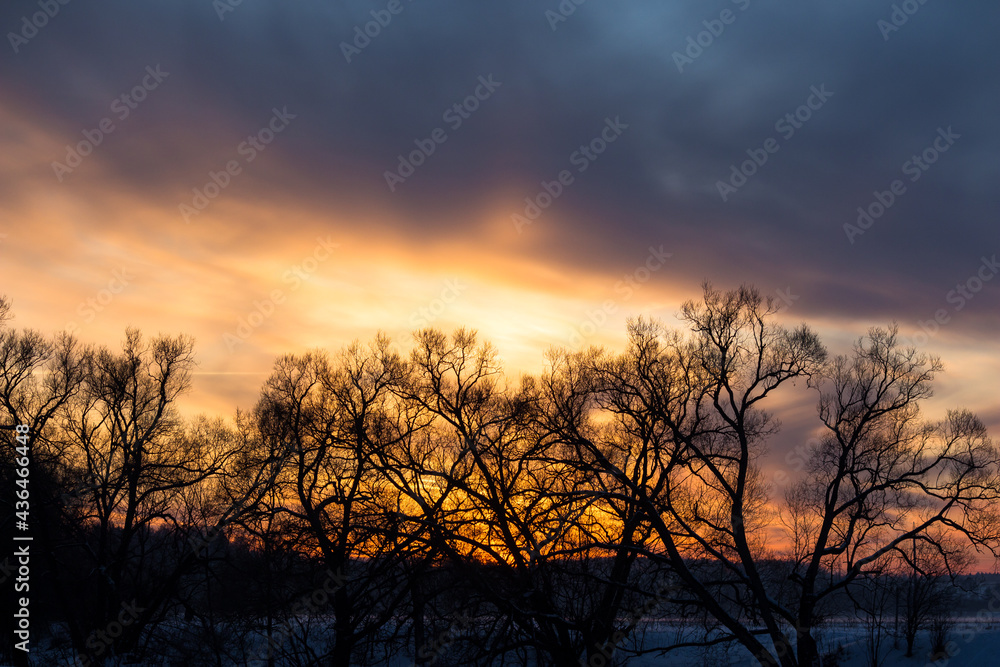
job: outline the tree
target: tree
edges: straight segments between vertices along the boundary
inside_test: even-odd
[[[491,345],[478,343],[475,332],[460,330],[450,337],[434,330],[418,331],[407,380],[400,393],[425,424],[382,464],[408,500],[408,520],[438,560],[455,574],[469,599],[465,607],[451,608],[452,624],[456,615],[473,615],[476,623],[462,622],[464,635],[476,636],[462,662],[490,664],[498,657],[533,655],[547,665],[574,665],[603,651],[614,652],[621,614],[637,604],[632,569],[638,554],[633,544],[646,538],[636,518],[598,511],[586,488],[591,473],[579,467],[550,428],[551,412],[558,409],[551,396],[531,377],[508,387]],[[435,651],[418,643],[418,660],[433,660]]]
[[[926,421],[919,408],[941,363],[897,343],[895,329],[871,329],[847,355],[829,359],[817,335],[805,326],[788,329],[776,323],[777,305],[749,287],[722,293],[707,286],[702,301],[684,303],[677,330],[646,319],[630,321],[626,350],[551,351],[546,373],[508,383],[493,348],[470,331],[419,331],[408,359],[398,354],[383,335],[333,356],[320,351],[279,358],[252,412],[238,412],[234,427],[220,419],[181,420],[174,407],[193,366],[193,342],[184,336],[147,339],[130,329],[120,351],[80,347],[72,338],[0,329],[0,444],[11,450],[13,425],[27,423],[32,433],[33,511],[44,512],[38,541],[51,574],[33,592],[33,611],[66,621],[76,653],[95,662],[125,652],[141,658],[170,641],[180,661],[213,651],[216,664],[261,654],[262,637],[271,663],[373,664],[406,650],[418,663],[528,661],[562,666],[607,664],[619,657],[694,647],[748,650],[762,666],[813,667],[819,663],[817,631],[839,601],[851,596],[870,620],[872,657],[877,663],[887,590],[871,584],[888,571],[902,584],[908,648],[921,627],[941,617],[929,603],[971,550],[1000,549],[1000,458],[982,423],[967,410],[950,411],[941,422]],[[782,499],[775,498],[760,468],[780,424],[766,409],[777,394],[797,388],[817,395],[819,446]],[[690,620],[673,640],[640,641],[645,619],[659,610]],[[183,611],[188,635],[172,632],[162,620]],[[140,608],[125,627],[115,621],[126,605]],[[259,586],[239,586],[238,576],[261,572]],[[776,546],[767,535],[783,525],[789,539]],[[3,459],[0,474],[12,475],[12,455]],[[115,626],[112,641],[101,639],[103,629]],[[8,313],[0,298],[0,326]]]
[[[855,607],[856,612],[862,616],[865,635],[863,646],[869,667],[881,667],[886,658],[883,648],[890,630],[886,627],[885,618],[890,601],[898,591],[897,582],[893,576],[892,567],[892,554],[882,557],[865,576],[857,579],[854,586],[848,586],[846,590]]]
[[[185,337],[158,337],[146,343],[136,329],[127,330],[120,354],[102,347],[91,354],[83,385],[64,410],[59,438],[63,478],[85,481],[65,508],[74,523],[76,541],[83,549],[67,547],[63,554],[85,567],[66,588],[79,591],[70,621],[78,651],[96,661],[100,656],[135,650],[142,629],[160,612],[170,593],[163,584],[173,579],[164,549],[169,549],[168,532],[182,529],[177,520],[183,492],[218,472],[227,453],[213,449],[201,438],[185,438],[184,427],[173,407],[176,397],[188,387],[193,341]],[[141,610],[113,644],[100,638],[100,632],[117,621],[126,607]]]
[[[866,339],[858,340],[852,357],[837,357],[825,375],[818,411],[827,435],[803,485],[816,490],[802,495],[813,518],[814,539],[809,553],[797,561],[793,575],[801,590],[798,620],[805,627],[819,600],[873,570],[884,555],[894,552],[905,555],[905,547],[916,539],[941,551],[949,550],[947,539],[962,539],[969,547],[995,553],[998,543],[996,516],[990,506],[1000,494],[997,451],[988,437],[984,424],[968,411],[950,411],[944,421],[932,424],[920,418],[919,402],[931,394],[930,383],[941,362],[898,345],[894,329],[872,329]],[[823,570],[841,569],[842,575],[822,584],[819,574]]]
[[[920,631],[928,628],[934,619],[945,614],[954,598],[956,588],[954,577],[966,567],[971,559],[945,532],[939,531],[932,540],[914,539],[909,545],[901,544],[898,549],[899,574],[901,579],[898,594],[902,599],[903,623],[903,633],[906,643],[906,657],[912,657],[915,640]]]
[[[1000,495],[997,454],[981,422],[967,412],[952,412],[942,424],[928,424],[919,419],[919,401],[929,395],[929,384],[940,363],[898,346],[895,330],[872,329],[855,347],[853,355],[829,360],[817,336],[804,326],[790,330],[775,324],[776,304],[748,286],[725,294],[706,286],[703,303],[685,303],[681,315],[691,333],[671,332],[648,320],[630,323],[628,351],[616,356],[598,353],[575,357],[582,383],[590,382],[594,409],[609,415],[619,434],[613,438],[582,422],[582,413],[567,413],[563,432],[574,441],[582,462],[621,483],[627,494],[613,493],[614,500],[625,498],[641,510],[658,540],[658,548],[645,551],[649,558],[666,563],[687,592],[688,602],[717,620],[731,641],[742,643],[762,665],[811,666],[819,662],[814,630],[821,617],[822,603],[854,581],[874,571],[881,558],[914,538],[934,541],[936,528],[947,528],[975,547],[996,550],[998,533],[990,503]],[[808,469],[808,478],[788,495],[795,557],[780,577],[763,565],[772,559],[758,529],[769,519],[766,489],[757,464],[778,424],[762,407],[775,391],[798,380],[819,391],[818,414],[827,435]],[[699,564],[713,562],[719,571]]]
[[[414,429],[409,414],[398,405],[393,389],[402,381],[406,367],[384,337],[378,337],[368,349],[356,344],[345,350],[333,364],[322,352],[280,358],[256,408],[262,434],[289,442],[292,452],[288,465],[277,482],[288,498],[280,510],[301,523],[306,541],[299,547],[319,554],[325,567],[339,579],[338,589],[330,595],[329,606],[334,618],[333,639],[327,663],[347,667],[373,648],[375,638],[390,643],[385,633],[393,631],[389,621],[406,598],[407,588],[400,566],[416,539],[399,528],[400,500],[398,492],[375,464],[375,457],[396,447]]]
[[[53,540],[49,527],[55,528],[60,519],[53,508],[64,487],[56,469],[64,452],[57,439],[59,415],[69,401],[82,389],[91,352],[84,348],[71,336],[62,334],[50,341],[37,331],[8,329],[6,322],[11,319],[9,302],[0,296],[0,413],[2,420],[0,439],[3,455],[0,459],[0,485],[12,491],[3,494],[3,534],[8,541],[14,526],[15,459],[15,428],[19,425],[28,425],[29,477],[31,496],[31,515],[28,522],[32,533],[38,536],[34,553],[41,552],[42,560],[36,560],[36,576],[41,574],[38,564],[54,569]],[[26,665],[26,653],[13,650],[10,634],[5,634],[2,648],[5,658]],[[14,594],[11,588],[11,596],[4,596],[3,612],[8,617],[13,615]],[[45,618],[37,602],[32,612],[35,626],[40,628]]]

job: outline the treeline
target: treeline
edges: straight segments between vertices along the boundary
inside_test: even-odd
[[[181,419],[174,402],[189,386],[194,344],[188,336],[146,338],[130,329],[119,349],[84,346],[71,337],[0,327],[1,488],[15,490],[15,426],[29,429],[32,555],[32,649],[93,665],[122,657],[141,662],[204,665],[498,664],[609,665],[633,655],[696,646],[738,645],[764,665],[818,665],[817,627],[848,596],[873,606],[857,586],[886,572],[936,584],[958,571],[970,547],[988,551],[997,548],[998,456],[981,422],[965,410],[926,422],[917,409],[940,362],[896,343],[895,330],[872,329],[848,355],[831,358],[808,327],[788,329],[774,322],[778,306],[748,287],[724,293],[706,287],[703,300],[683,305],[681,331],[645,319],[631,322],[626,350],[551,351],[545,373],[515,381],[503,375],[494,348],[470,332],[418,331],[405,357],[383,335],[333,354],[319,351],[279,358],[253,409],[225,419]],[[798,481],[777,499],[758,465],[778,424],[762,407],[783,386],[816,393],[821,441]],[[15,531],[16,495],[3,494],[4,542]],[[684,620],[670,633],[653,633],[650,618]],[[5,634],[9,660],[26,660]],[[767,539],[775,525],[786,532],[780,545]],[[13,593],[1,613],[11,619]]]

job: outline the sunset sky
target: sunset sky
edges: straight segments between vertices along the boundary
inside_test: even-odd
[[[644,314],[672,320],[684,299],[699,297],[703,280],[725,289],[747,282],[788,303],[780,318],[817,327],[831,352],[841,353],[870,326],[897,322],[906,337],[941,320],[923,347],[946,363],[928,410],[938,418],[946,407],[969,406],[1000,436],[1000,280],[995,259],[1000,250],[1000,149],[997,26],[1000,6],[988,3],[902,2],[861,0],[815,3],[716,0],[706,3],[508,2],[202,0],[56,3],[10,0],[0,11],[0,274],[19,326],[50,333],[72,328],[83,341],[117,345],[129,324],[146,332],[195,335],[198,372],[183,408],[227,416],[252,404],[277,355],[320,347],[335,350],[384,329],[405,350],[419,326],[474,328],[496,345],[510,374],[541,372],[548,347],[624,343],[626,317]],[[786,395],[784,448],[803,441],[815,399],[809,393]]]

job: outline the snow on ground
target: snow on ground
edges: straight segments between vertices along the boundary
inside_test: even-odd
[[[915,644],[913,657],[904,657],[905,642],[900,638],[897,648],[893,648],[893,638],[887,637],[883,645],[881,667],[997,667],[1000,663],[1000,623],[993,622],[977,623],[975,619],[964,619],[956,622],[949,635],[951,657],[932,661],[930,656],[931,642],[927,632],[921,632]],[[628,667],[749,667],[759,665],[743,647],[732,646],[727,649],[720,647],[705,649],[688,648],[670,652],[662,657],[650,655],[633,659],[627,662]],[[842,646],[844,651],[836,667],[869,667],[864,628],[858,623],[845,623],[822,629],[817,635],[823,650],[832,651]],[[666,640],[673,634],[663,633],[661,639]]]
[[[919,634],[912,658],[904,657],[905,646],[901,638],[894,649],[891,636],[884,640],[881,667],[997,667],[1000,663],[1000,623],[993,619],[981,620],[968,618],[956,620],[949,634],[950,657],[934,661],[929,656],[931,644],[927,631]],[[703,648],[685,648],[670,652],[664,656],[653,654],[633,658],[624,663],[620,657],[605,666],[624,665],[631,667],[754,667],[759,665],[742,646],[733,645]],[[869,667],[863,626],[855,621],[829,623],[816,634],[822,651],[827,652],[843,647],[835,667]],[[666,645],[676,640],[685,629],[667,622],[660,622],[651,627],[645,636],[645,645]],[[40,646],[32,654],[32,665],[73,665],[64,652],[46,651]],[[413,656],[397,656],[387,667],[413,667]],[[435,667],[458,667],[446,653],[442,653]],[[266,660],[252,660],[228,664],[266,665]],[[170,665],[167,661],[153,661],[145,664]]]

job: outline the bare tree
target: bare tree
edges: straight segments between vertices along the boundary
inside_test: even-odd
[[[406,366],[384,337],[378,337],[368,349],[356,344],[344,351],[334,364],[321,352],[280,359],[267,384],[257,410],[263,434],[287,440],[293,450],[287,470],[278,481],[290,499],[281,509],[304,525],[308,540],[299,546],[319,553],[326,568],[341,580],[329,603],[334,618],[333,637],[327,664],[347,666],[376,648],[376,639],[386,648],[394,628],[390,622],[407,595],[407,583],[399,568],[416,539],[399,526],[401,505],[398,489],[386,480],[374,459],[408,437],[414,427],[392,391],[402,381]]]
[[[767,589],[768,573],[761,568],[767,555],[758,528],[767,521],[766,495],[756,464],[775,425],[757,405],[785,381],[814,374],[825,355],[815,336],[805,329],[789,332],[766,321],[776,308],[749,288],[725,295],[707,289],[704,305],[685,304],[683,314],[695,334],[690,339],[644,320],[630,324],[630,348],[619,357],[597,354],[579,359],[593,377],[596,408],[612,416],[619,436],[611,438],[581,430],[575,436],[580,454],[596,469],[617,479],[627,490],[627,498],[641,509],[660,543],[647,557],[667,563],[686,592],[684,603],[706,610],[726,634],[716,639],[742,642],[765,665],[774,660],[772,651],[758,636],[767,634],[779,652],[791,645],[781,625],[792,618]],[[704,567],[707,559],[719,567]]]
[[[12,329],[5,326],[10,317],[8,302],[0,297],[0,425],[0,439],[3,455],[0,459],[0,481],[5,489],[14,489],[15,429],[19,424],[28,426],[26,447],[30,452],[31,510],[30,525],[33,534],[37,536],[36,553],[40,551],[44,560],[34,561],[55,569],[54,553],[58,515],[53,509],[66,485],[73,482],[59,474],[58,464],[64,452],[57,436],[59,431],[59,415],[69,401],[80,391],[85,379],[90,353],[71,336],[62,334],[50,341],[37,331]],[[10,501],[12,496],[5,493],[2,498],[4,528],[13,530],[14,506]],[[7,658],[21,664],[26,656],[22,651],[14,651],[9,634],[5,634],[2,649]],[[13,614],[13,596],[4,596],[4,614]],[[37,607],[33,617],[39,628],[44,618]],[[55,598],[55,604],[66,608],[66,599]]]
[[[873,661],[878,662],[887,591],[872,584],[890,561],[901,564],[908,647],[935,612],[929,603],[974,549],[996,554],[999,544],[1000,458],[981,421],[965,410],[931,423],[918,410],[941,363],[898,344],[895,329],[871,329],[847,355],[829,359],[816,334],[804,326],[788,329],[775,322],[778,306],[749,287],[723,293],[707,286],[702,301],[683,304],[681,330],[643,319],[630,322],[626,350],[551,351],[545,374],[508,382],[492,347],[470,331],[420,331],[408,360],[383,335],[333,356],[320,352],[279,358],[252,413],[237,413],[235,427],[219,419],[182,420],[173,406],[189,380],[194,343],[186,336],[148,339],[129,329],[121,351],[81,348],[73,339],[5,329],[6,303],[0,298],[0,439],[9,449],[13,424],[29,423],[35,456],[31,464],[51,516],[42,538],[76,651],[96,661],[116,653],[146,654],[179,636],[160,629],[171,612],[182,612],[192,643],[174,652],[180,660],[213,653],[216,664],[247,659],[260,635],[266,639],[269,663],[372,665],[406,649],[419,663],[530,660],[552,665],[607,664],[620,657],[690,648],[748,650],[762,666],[813,667],[820,661],[816,632],[837,600],[852,596],[871,621]],[[766,409],[776,394],[795,387],[817,393],[820,445],[780,504],[773,499],[760,467],[779,424]],[[673,640],[640,639],[648,616],[668,611],[689,621]],[[219,599],[241,571],[260,573],[260,585],[247,588],[242,611]],[[141,608],[113,645],[91,642],[132,601]],[[335,586],[300,614],[294,600],[314,591],[321,568]],[[768,542],[769,527],[787,530],[787,547]]]
[[[42,452],[51,452],[45,471],[57,481],[63,493],[53,493],[52,513],[41,527],[53,573],[53,584],[76,651],[96,663],[118,654],[141,652],[140,640],[164,617],[184,578],[199,559],[188,538],[200,527],[192,525],[194,504],[209,502],[205,493],[233,456],[238,442],[220,420],[196,420],[189,428],[173,408],[176,397],[188,387],[193,342],[190,338],[162,336],[146,341],[137,330],[128,330],[120,353],[104,348],[77,352],[72,339],[60,335],[52,345],[37,337],[21,337],[19,370],[4,376],[15,380],[6,390],[9,412],[26,414],[37,425]],[[28,338],[55,351],[53,369],[45,373],[27,362]]]
[[[948,611],[957,591],[955,576],[963,570],[971,560],[958,543],[944,531],[937,531],[933,539],[914,539],[908,544],[899,544],[897,560],[900,583],[898,595],[901,599],[903,616],[903,634],[906,644],[906,657],[913,657],[914,642],[919,632],[928,628],[934,618]]]
[[[792,575],[801,588],[800,625],[805,627],[819,600],[871,571],[888,552],[906,553],[902,547],[917,539],[942,551],[948,547],[941,537],[947,533],[964,540],[969,547],[996,550],[998,534],[992,504],[1000,493],[997,453],[982,423],[968,411],[951,411],[942,423],[928,423],[919,417],[919,401],[930,395],[930,382],[941,363],[898,345],[895,330],[872,329],[867,338],[858,342],[852,358],[840,357],[833,361],[823,388],[818,413],[829,434],[810,467],[806,484],[816,490],[807,496],[815,538],[807,556],[798,560]],[[841,577],[821,583],[821,570],[842,570]]]
[[[411,378],[403,396],[432,420],[389,467],[403,472],[397,481],[416,510],[411,517],[428,543],[462,578],[475,600],[476,627],[466,631],[486,631],[463,661],[489,661],[501,655],[533,654],[548,665],[574,665],[601,652],[613,653],[622,635],[619,615],[641,606],[643,596],[632,572],[641,544],[650,535],[635,512],[626,507],[624,516],[614,515],[615,508],[597,508],[590,487],[594,473],[578,465],[564,441],[552,427],[565,387],[524,378],[520,385],[508,386],[491,345],[477,343],[475,332],[458,330],[450,339],[441,332],[428,330],[417,333],[417,345],[411,355]]]
[[[886,658],[884,647],[890,633],[886,620],[889,604],[898,592],[898,583],[893,576],[893,553],[884,556],[850,586],[846,588],[847,593],[854,605],[856,611],[862,619],[864,632],[864,651],[869,667],[881,667]]]
[[[581,428],[574,434],[579,452],[592,467],[618,480],[628,490],[627,497],[643,511],[662,546],[648,556],[667,562],[689,595],[689,602],[705,610],[763,665],[812,666],[819,662],[814,630],[821,617],[821,602],[874,569],[883,556],[916,537],[933,540],[933,529],[944,526],[964,537],[972,547],[996,549],[998,535],[990,503],[1000,495],[997,455],[981,423],[967,412],[952,412],[942,424],[927,424],[918,418],[918,402],[929,394],[929,383],[939,363],[898,346],[894,331],[874,329],[856,345],[853,355],[829,361],[816,335],[804,327],[789,331],[773,322],[777,306],[748,287],[724,294],[706,287],[703,303],[686,303],[681,314],[692,332],[687,336],[644,321],[630,325],[630,346],[623,355],[580,357],[578,363],[590,369],[596,408],[611,415],[628,438],[627,457],[615,441]],[[766,492],[757,464],[778,424],[761,406],[772,393],[795,379],[820,390],[819,417],[828,434],[809,468],[809,479],[791,494],[794,557],[783,577],[762,566],[772,557],[758,529],[770,520]],[[707,560],[720,566],[722,576],[697,564]]]

